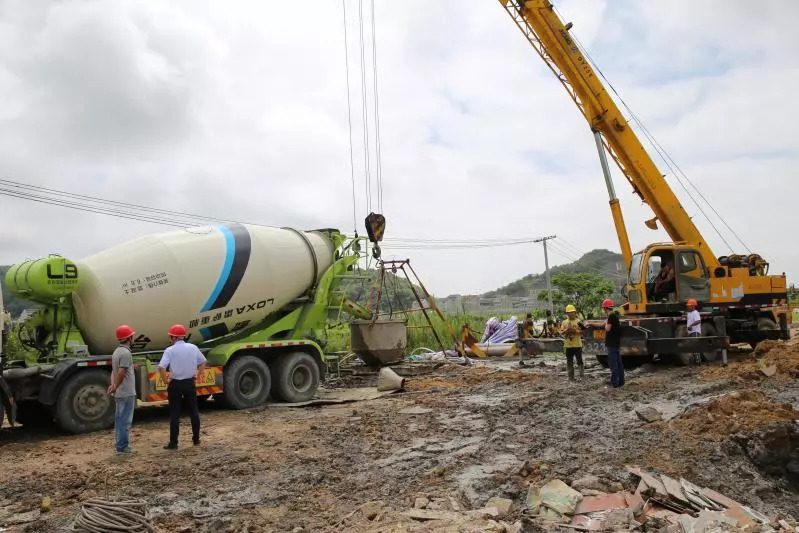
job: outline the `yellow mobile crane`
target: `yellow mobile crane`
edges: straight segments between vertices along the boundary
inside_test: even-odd
[[[689,364],[693,352],[702,352],[704,360],[714,360],[727,343],[727,334],[732,342],[749,342],[752,346],[765,339],[789,338],[786,275],[768,275],[769,265],[759,254],[716,256],[675,195],[597,75],[589,60],[570,34],[571,23],[564,24],[549,0],[499,0],[502,5],[530,43],[564,87],[588,123],[593,133],[610,200],[610,208],[628,273],[623,325],[622,356],[648,356],[656,354],[675,354],[683,364]],[[606,154],[611,156],[636,193],[654,212],[655,217],[644,223],[651,229],[657,229],[658,220],[673,242],[651,244],[633,255],[618,199],[612,182]],[[703,318],[701,339],[688,339],[682,312],[688,299],[697,299]],[[596,354],[601,363],[607,363],[603,344],[604,328],[589,327],[585,336],[587,350]],[[668,290],[655,293],[652,281],[665,264],[672,269],[674,282],[661,285]]]

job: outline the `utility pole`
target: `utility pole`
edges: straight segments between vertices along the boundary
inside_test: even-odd
[[[554,318],[554,308],[552,299],[552,295],[550,273],[548,259],[547,244],[547,240],[551,240],[557,237],[553,235],[540,238],[533,241],[535,243],[541,242],[543,245],[545,264],[545,275],[547,287],[548,298],[549,308]]]

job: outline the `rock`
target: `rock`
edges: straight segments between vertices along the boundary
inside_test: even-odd
[[[577,503],[582,499],[582,495],[577,491],[571,488],[558,478],[541,487],[539,491],[539,496],[542,504],[559,513],[569,515],[573,514]]]
[[[764,376],[769,377],[774,376],[777,372],[777,364],[769,364],[762,360],[759,363],[759,370]]]
[[[490,508],[492,507],[497,509],[499,513],[499,517],[503,517],[507,515],[510,511],[513,505],[513,501],[509,499],[497,497],[492,497],[486,502],[485,507]]]
[[[36,509],[31,511],[23,513],[16,514],[9,517],[5,519],[3,523],[6,525],[15,525],[27,523],[35,521],[40,518],[41,512],[39,509]]]
[[[604,485],[597,476],[589,475],[575,480],[571,483],[571,487],[578,491],[581,491],[585,489],[603,492],[602,491],[606,490]]]
[[[634,519],[632,510],[628,509],[614,509],[610,511],[604,521],[604,529],[609,530],[625,530],[629,528]]]
[[[452,511],[461,511],[462,507],[456,499],[450,496],[451,497],[448,497],[449,504],[451,508]]]
[[[587,496],[598,496],[603,494],[605,493],[599,490],[589,489],[580,489],[579,491],[584,497]]]
[[[662,414],[656,409],[650,406],[649,407],[641,408],[636,410],[637,416],[642,420],[647,423],[662,421]]]
[[[48,512],[51,510],[52,506],[52,499],[48,496],[46,496],[42,498],[40,505],[40,510],[43,512]]]
[[[399,414],[414,415],[426,414],[433,412],[433,408],[428,408],[416,406],[407,408],[398,411]]]
[[[422,496],[415,498],[414,504],[414,508],[417,509],[425,509],[429,503],[430,503],[428,498],[423,496]]]
[[[293,528],[291,532],[292,533],[304,533],[305,531],[303,527],[299,526]]]
[[[611,482],[606,482],[606,491],[609,492],[622,492],[625,490],[623,485],[619,482],[613,481],[609,481]]]
[[[81,501],[85,501],[89,499],[97,497],[97,493],[93,490],[89,489],[82,492],[77,498]]]
[[[360,513],[368,520],[373,520],[379,515],[382,510],[384,506],[384,501],[372,501],[366,503],[361,506]]]
[[[530,484],[527,495],[525,501],[525,505],[531,512],[536,513],[541,505],[541,500],[539,494],[539,487],[535,486],[534,484]]]
[[[423,509],[412,509],[402,513],[403,515],[413,519],[421,521],[438,520],[460,521],[463,517],[463,515],[459,513],[448,511],[435,511]]]
[[[499,518],[500,514],[499,510],[495,507],[489,507],[488,506],[475,510],[469,511],[468,514],[471,517],[475,519],[480,519]]]

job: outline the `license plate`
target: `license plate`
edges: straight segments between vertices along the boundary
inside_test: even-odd
[[[214,386],[216,383],[216,373],[214,369],[206,369],[203,373],[200,379],[195,381],[196,387],[203,387]],[[155,390],[167,390],[168,387],[166,382],[162,380],[160,372],[155,375]]]
[[[593,333],[593,338],[601,340],[605,339],[605,334],[606,334],[605,330],[594,330]]]

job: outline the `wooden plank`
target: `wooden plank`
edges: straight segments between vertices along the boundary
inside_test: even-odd
[[[702,495],[723,506],[727,508],[742,507],[742,505],[728,497],[713,490],[706,487],[702,489]]]

